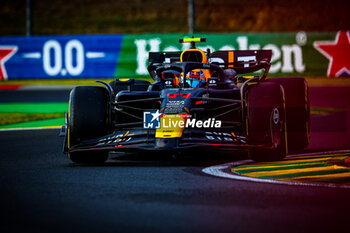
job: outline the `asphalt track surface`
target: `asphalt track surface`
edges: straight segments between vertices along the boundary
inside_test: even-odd
[[[58,137],[58,129],[44,130],[6,131],[0,132],[0,196],[0,232],[349,232],[350,208],[350,189],[318,187],[292,186],[239,181],[215,177],[204,174],[201,170],[206,167],[247,158],[244,154],[219,156],[215,154],[174,159],[169,156],[154,156],[136,155],[122,156],[112,155],[105,165],[95,166],[82,166],[73,164],[61,152],[63,139]],[[310,147],[297,153],[344,149],[350,149],[349,111],[350,87],[311,87],[311,105],[315,107],[344,108],[346,112],[312,116],[312,133]],[[68,100],[68,91],[43,92],[29,91],[0,91],[0,102],[19,102],[64,101]]]

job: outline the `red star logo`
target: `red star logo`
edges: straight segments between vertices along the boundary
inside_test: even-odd
[[[327,77],[338,77],[346,73],[350,76],[350,61],[349,57],[350,51],[350,31],[339,31],[336,36],[335,41],[315,41],[314,46],[316,49],[330,60],[327,73]]]
[[[5,66],[5,62],[11,58],[16,52],[18,48],[17,46],[0,46],[0,80],[7,80],[7,74]]]

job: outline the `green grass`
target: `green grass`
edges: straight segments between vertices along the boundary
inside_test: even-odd
[[[74,86],[85,85],[100,86],[104,86],[101,84],[96,82],[96,79],[34,79],[30,80],[6,80],[6,82],[0,82],[0,86],[3,85],[65,85]],[[151,81],[151,77],[142,78],[138,77],[133,77],[134,79]],[[114,80],[115,79],[98,79],[100,80],[108,83]]]
[[[68,103],[56,102],[58,103],[4,103],[0,104],[0,129],[19,128],[25,128],[46,127],[64,125],[64,115],[68,110]]]
[[[24,122],[37,121],[51,119],[60,118],[64,117],[64,113],[48,113],[44,114],[32,113],[0,113],[0,126],[2,125],[6,125]]]
[[[63,102],[56,102],[52,103],[1,103],[0,106],[0,113],[42,113],[40,114],[47,113],[63,113],[68,111],[68,101],[67,103]]]
[[[45,80],[37,79],[33,79],[31,80],[8,80],[5,82],[0,82],[0,86],[13,85],[67,85],[71,86],[88,85],[96,86],[97,85],[101,85],[103,84],[96,83],[95,79],[55,79],[57,80],[51,79],[43,79]],[[334,85],[350,86],[350,78],[329,78],[325,76],[309,76],[305,78],[309,86],[317,86],[321,85],[325,86]],[[143,77],[139,77],[134,79],[153,81],[150,77],[147,76]],[[109,83],[115,79],[100,79],[103,81]]]
[[[43,120],[33,121],[23,122],[5,125],[0,125],[0,129],[6,129],[25,128],[31,128],[50,127],[55,127],[64,125],[64,117],[60,117],[58,118],[49,119]]]

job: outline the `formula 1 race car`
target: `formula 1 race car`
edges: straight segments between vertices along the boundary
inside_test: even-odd
[[[267,78],[272,54],[272,50],[253,50],[217,51],[212,53],[209,49],[205,52],[195,47],[196,42],[205,42],[206,38],[181,38],[180,43],[191,43],[190,48],[180,52],[150,52],[148,71],[154,82],[131,79],[116,79],[109,83],[99,81],[103,86],[78,86],[71,91],[69,103],[69,112],[66,116],[66,125],[62,127],[62,134],[65,135],[64,150],[73,162],[82,163],[99,163],[107,160],[109,151],[136,152],[152,151],[166,153],[175,153],[199,149],[219,151],[247,151],[252,160],[261,161],[282,160],[288,152],[288,148],[299,149],[307,147],[309,143],[310,115],[309,96],[307,82],[302,78]]]

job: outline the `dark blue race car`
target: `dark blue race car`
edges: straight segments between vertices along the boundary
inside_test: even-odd
[[[65,135],[64,150],[73,162],[82,163],[94,163],[107,161],[109,151],[131,151],[135,152],[154,151],[165,153],[174,153],[191,150],[232,151],[232,156],[237,151],[247,151],[253,160],[259,161],[282,160],[288,152],[288,148],[299,149],[309,145],[310,113],[308,87],[304,78],[267,78],[272,54],[272,50],[249,50],[205,52],[194,47],[196,42],[205,42],[206,38],[188,38],[179,40],[183,43],[190,43],[192,47],[181,52],[150,52],[148,70],[154,82],[131,79],[117,79],[109,83],[98,81],[104,86],[78,86],[72,90],[69,102],[69,112],[66,117],[66,125],[62,127],[62,134]]]

